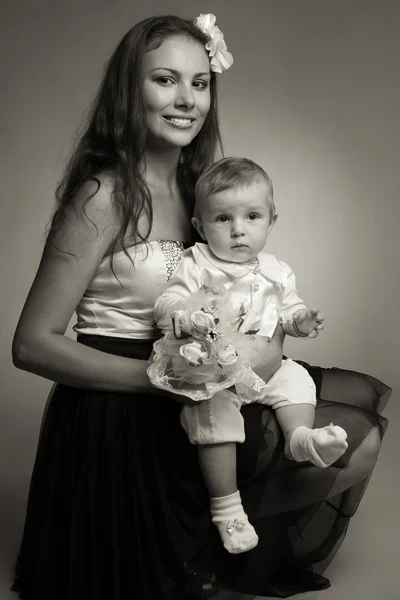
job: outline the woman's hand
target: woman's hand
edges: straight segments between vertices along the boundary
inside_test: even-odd
[[[269,342],[266,341],[263,349],[262,356],[260,356],[260,361],[254,368],[256,374],[266,381],[279,369],[282,363],[283,351],[283,344],[285,336],[282,325],[278,323],[272,338]]]

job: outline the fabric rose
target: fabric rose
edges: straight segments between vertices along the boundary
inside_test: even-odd
[[[193,312],[190,316],[190,322],[192,327],[196,332],[201,334],[205,334],[214,328],[216,324],[213,316],[209,313],[200,310]]]
[[[237,362],[238,358],[237,352],[233,346],[227,345],[219,349],[216,356],[219,366],[223,368],[225,367],[229,367],[233,365]]]
[[[204,361],[208,358],[208,353],[204,346],[200,343],[195,341],[190,343],[180,346],[179,353],[185,361],[188,364],[192,366],[198,366],[202,365]]]
[[[200,14],[200,16],[195,19],[195,25],[202,31],[209,36],[209,41],[206,43],[205,48],[209,53],[210,59],[210,69],[215,72],[222,73],[223,70],[228,70],[233,63],[233,55],[227,50],[227,46],[224,40],[224,36],[220,29],[215,25],[216,19],[215,15],[211,14]]]

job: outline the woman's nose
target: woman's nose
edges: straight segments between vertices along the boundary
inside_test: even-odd
[[[183,107],[191,109],[195,106],[195,102],[192,89],[186,86],[182,86],[179,90],[174,104],[178,107]]]

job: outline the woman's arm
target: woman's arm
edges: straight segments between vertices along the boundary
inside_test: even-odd
[[[85,199],[96,190],[95,184],[91,183],[84,186],[68,209],[64,222],[59,230],[50,232],[38,270],[21,315],[13,341],[13,359],[15,366],[54,381],[75,387],[122,392],[148,391],[153,390],[146,375],[147,361],[115,356],[82,345],[64,335],[74,311],[101,261],[114,239],[117,222],[112,202],[112,185],[103,179],[97,192],[85,205]]]

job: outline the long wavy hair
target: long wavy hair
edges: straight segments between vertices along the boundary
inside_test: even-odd
[[[52,230],[56,230],[62,225],[66,208],[85,182],[94,181],[98,189],[85,200],[90,200],[100,187],[99,174],[111,171],[114,180],[113,201],[120,220],[120,227],[110,250],[111,268],[116,247],[121,247],[128,256],[126,242],[128,233],[134,244],[147,241],[152,228],[153,214],[151,194],[143,176],[141,166],[144,155],[147,136],[146,117],[142,95],[143,67],[145,53],[159,47],[165,40],[176,36],[194,40],[206,44],[209,38],[191,21],[172,16],[149,17],[132,27],[120,42],[109,61],[100,87],[88,114],[86,125],[78,139],[64,174],[56,190],[56,204],[50,225]],[[193,210],[195,184],[204,169],[212,163],[218,150],[223,152],[217,112],[217,82],[215,73],[211,72],[210,88],[211,106],[201,130],[188,146],[182,149],[177,175],[178,185],[189,210]],[[147,217],[148,228],[146,232],[138,231],[138,220],[143,214]]]

